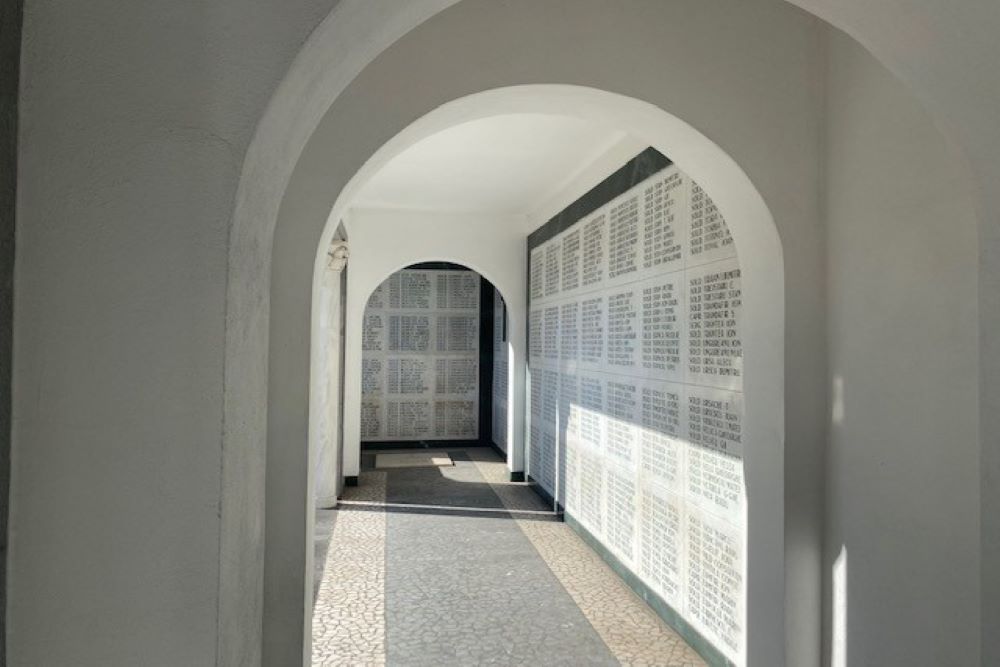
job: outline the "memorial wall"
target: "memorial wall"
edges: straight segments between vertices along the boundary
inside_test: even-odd
[[[620,187],[615,197],[553,235],[537,232],[529,239],[529,445],[528,474],[565,508],[566,512],[727,659],[739,664],[745,641],[745,529],[742,426],[741,272],[734,245],[724,220],[706,193],[672,164],[633,186]]]
[[[498,289],[493,288],[493,325],[492,338],[493,358],[492,409],[491,438],[493,443],[502,450],[506,452],[508,448],[507,444],[508,436],[507,422],[508,418],[508,395],[509,351],[508,346],[506,305]]]
[[[361,440],[366,441],[473,440],[479,439],[480,276],[473,271],[405,269],[393,274],[371,294],[365,310],[362,333],[362,375]]]

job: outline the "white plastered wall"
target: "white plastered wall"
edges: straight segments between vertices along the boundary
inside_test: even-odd
[[[259,657],[259,578],[243,566],[262,557],[243,546],[220,559],[222,440],[237,424],[223,420],[229,232],[243,161],[257,122],[305,40],[335,5],[334,0],[189,0],[81,3],[28,0],[24,6],[15,295],[11,504],[6,636],[9,665],[136,665],[201,667],[216,664],[220,634],[231,636],[227,659],[245,665]],[[246,508],[263,487],[262,449],[254,454],[243,440],[233,448],[246,455],[245,477],[233,487],[232,502]],[[219,631],[220,600],[238,590],[248,592]],[[222,567],[242,571],[238,589],[219,590]],[[262,516],[246,514],[236,521],[249,533],[260,532]],[[267,364],[260,358],[245,367],[251,374]]]
[[[351,238],[351,272],[348,280],[344,428],[344,475],[357,477],[360,463],[361,356],[361,332],[365,306],[373,290],[394,272],[409,265],[426,261],[447,261],[463,265],[479,273],[500,291],[508,305],[511,355],[508,403],[511,407],[511,446],[508,450],[508,467],[515,471],[523,470],[524,377],[526,246],[522,220],[495,214],[473,214],[437,213],[422,211],[355,209],[348,213],[344,221]]]
[[[827,471],[826,599],[830,621],[826,656],[832,665],[983,665],[979,648],[979,454],[978,439],[976,219],[971,188],[956,151],[904,87],[849,38],[832,30],[829,37],[829,83],[825,185],[828,244],[829,343],[832,420]]]
[[[345,344],[344,313],[345,264],[329,260],[321,273],[316,322],[317,329],[312,339],[314,372],[312,389],[310,395],[310,439],[314,441],[312,467],[316,508],[329,508],[335,506],[342,486],[342,436],[343,422],[341,411],[342,352]]]

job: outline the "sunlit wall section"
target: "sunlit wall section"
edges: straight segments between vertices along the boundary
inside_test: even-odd
[[[734,663],[742,662],[745,621],[744,546],[745,542],[742,425],[741,273],[733,240],[722,217],[704,190],[671,164],[568,225],[563,212],[557,234],[533,234],[529,244],[529,476],[564,507],[569,518],[584,528],[668,607],[664,615],[680,617],[685,634],[693,630],[715,651]]]

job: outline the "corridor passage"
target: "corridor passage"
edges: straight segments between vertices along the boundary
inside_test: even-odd
[[[376,467],[376,454],[365,453],[358,487],[348,487],[339,509],[318,511],[316,538],[316,597],[312,632],[314,665],[612,665],[616,664],[685,667],[705,665],[698,655],[626,586],[600,558],[525,485],[508,482],[505,464],[487,448],[434,449],[435,458],[413,468],[407,457],[382,457]]]

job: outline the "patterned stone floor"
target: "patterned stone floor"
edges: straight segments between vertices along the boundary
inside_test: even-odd
[[[313,666],[338,665],[638,665],[693,667],[705,665],[695,652],[654,614],[567,525],[556,520],[528,486],[508,482],[505,466],[490,449],[449,449],[454,466],[373,470],[370,455],[357,487],[349,488],[339,509],[319,512],[317,531],[317,588],[313,627]]]

